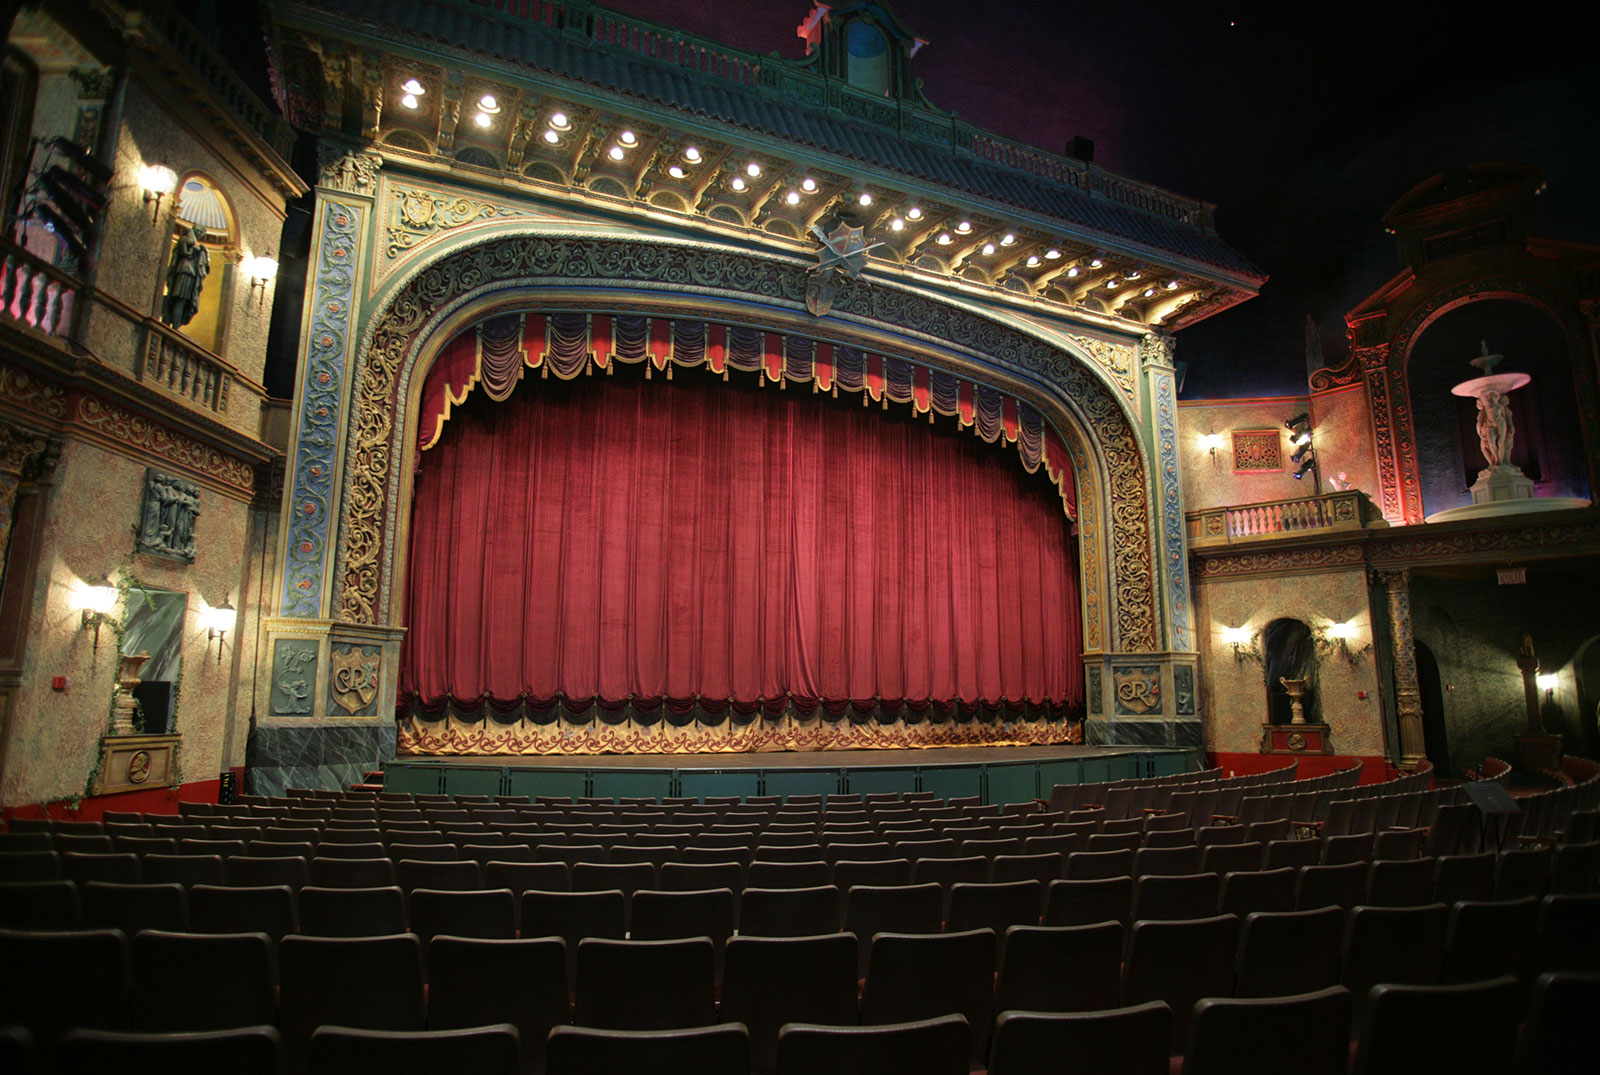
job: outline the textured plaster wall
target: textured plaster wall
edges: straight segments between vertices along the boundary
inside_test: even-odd
[[[1305,397],[1226,401],[1180,402],[1178,406],[1179,454],[1185,511],[1310,496],[1310,480],[1296,481],[1292,476],[1292,469],[1236,473],[1233,465],[1231,432],[1237,430],[1276,430],[1280,435],[1280,454],[1286,465],[1290,449],[1284,424],[1288,418],[1307,409]],[[1222,442],[1214,454],[1200,446],[1200,437],[1209,433],[1221,434]]]
[[[85,582],[130,572],[146,585],[188,593],[177,726],[183,738],[180,759],[184,781],[214,779],[225,764],[224,747],[230,721],[235,722],[226,764],[242,764],[247,711],[236,700],[248,687],[251,657],[230,639],[220,666],[200,618],[204,609],[228,596],[239,611],[241,625],[253,614],[252,594],[240,586],[247,564],[248,505],[203,488],[196,530],[197,562],[186,564],[132,553],[146,463],[70,439],[64,445],[48,507],[21,688],[16,700],[17,723],[3,791],[4,806],[22,805],[80,795],[98,756],[98,744],[108,725],[116,667],[116,635],[109,627],[101,629],[98,655],[94,653],[92,633],[83,629],[78,597]],[[51,689],[51,676],[69,677],[65,691]]]
[[[1500,586],[1489,570],[1473,578],[1412,577],[1412,606],[1414,635],[1429,647],[1439,663],[1444,720],[1452,765],[1456,769],[1479,766],[1487,753],[1514,761],[1515,737],[1525,730],[1526,714],[1522,678],[1515,661],[1522,634],[1531,633],[1544,672],[1558,675],[1554,710],[1545,714],[1547,729],[1565,735],[1565,751],[1594,757],[1600,750],[1591,697],[1580,698],[1573,663],[1584,643],[1600,632],[1591,594],[1600,593],[1600,567],[1593,563],[1557,566],[1530,565],[1527,585]]]
[[[223,191],[237,221],[237,241],[224,257],[213,256],[204,289],[224,288],[222,357],[253,383],[261,383],[275,282],[268,285],[265,297],[251,290],[238,265],[241,256],[279,250],[284,212],[281,196],[261,190],[262,179],[233,166],[230,156],[214,148],[222,138],[208,128],[173,121],[136,81],[129,87],[117,151],[112,201],[102,231],[97,284],[110,299],[128,309],[100,306],[89,323],[89,346],[104,361],[131,374],[137,370],[145,332],[135,317],[159,315],[174,222],[172,212],[175,195],[162,200],[158,221],[152,222],[152,206],[144,203],[138,177],[143,164],[165,164],[181,178],[192,170],[202,172]],[[242,433],[257,435],[260,423],[260,396],[237,384],[229,395],[228,410],[212,416]]]
[[[1343,472],[1347,481],[1377,503],[1381,501],[1369,405],[1365,387],[1358,384],[1313,396],[1310,402],[1316,444],[1326,489],[1328,480]]]
[[[1260,745],[1262,724],[1268,717],[1263,665],[1255,660],[1236,660],[1232,646],[1222,641],[1223,628],[1244,627],[1255,633],[1279,617],[1303,620],[1314,629],[1336,622],[1352,622],[1357,629],[1350,645],[1358,650],[1373,640],[1365,570],[1361,569],[1282,577],[1248,577],[1205,581],[1196,586],[1196,627],[1201,660],[1201,702],[1208,751],[1256,753]],[[1370,649],[1351,663],[1336,647],[1319,658],[1315,679],[1322,720],[1328,724],[1335,754],[1375,756],[1386,754],[1376,661]]]

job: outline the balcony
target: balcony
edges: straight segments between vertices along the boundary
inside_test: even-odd
[[[146,342],[139,371],[139,380],[178,398],[199,409],[224,414],[228,411],[229,391],[237,372],[226,362],[160,322],[148,319],[145,323]]]
[[[1279,538],[1388,527],[1379,510],[1363,492],[1351,489],[1309,497],[1206,509],[1187,513],[1187,535],[1190,547],[1200,548]]]
[[[23,326],[48,336],[64,339],[68,334],[72,320],[72,310],[80,288],[79,282],[72,276],[8,239],[0,239],[0,255],[3,259],[3,273],[0,277],[0,321],[13,327]]]

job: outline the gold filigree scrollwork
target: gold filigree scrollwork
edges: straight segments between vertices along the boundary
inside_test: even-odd
[[[386,258],[393,259],[414,248],[436,234],[452,230],[482,220],[519,216],[521,211],[510,207],[422,189],[411,188],[391,190],[391,210],[387,227]]]
[[[1080,335],[1073,335],[1068,337],[1106,371],[1129,399],[1134,397],[1133,348],[1116,345],[1104,340]]]

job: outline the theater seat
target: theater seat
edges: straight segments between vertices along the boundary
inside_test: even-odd
[[[569,1026],[556,1027],[549,1036],[546,1053],[546,1075],[618,1075],[625,1072],[655,1075],[750,1075],[750,1050],[747,1030],[742,1024],[732,1023],[691,1029],[662,1031],[622,1031]]]
[[[1281,1075],[1287,1068],[1297,1075],[1346,1075],[1349,1057],[1347,1032],[1350,1018],[1350,995],[1343,987],[1335,986],[1313,992],[1269,998],[1204,998],[1195,1003],[1181,1075]]]
[[[1055,1075],[1064,1070],[1080,1070],[1101,1075],[1166,1075],[1169,1071],[1169,1043],[1172,1037],[1172,1012],[1164,1002],[1156,1001],[1135,1006],[1077,1013],[1049,1013],[1013,1010],[1004,1012],[996,1019],[987,1075]]]
[[[776,1072],[780,1075],[813,1075],[820,1072],[867,1073],[874,1075],[965,1075],[971,1034],[965,1019],[957,1014],[932,1019],[873,1026],[827,1026],[793,1022],[783,1028],[778,1039]]]
[[[281,1075],[284,1071],[283,1041],[278,1030],[270,1024],[213,1031],[181,1033],[140,1033],[82,1029],[74,1030],[63,1039],[58,1053],[62,1072],[227,1072],[231,1075]]]

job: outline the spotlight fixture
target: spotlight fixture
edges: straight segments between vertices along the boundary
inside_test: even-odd
[[[1170,291],[1177,289],[1179,285],[1177,279],[1166,281],[1165,288]]]
[[[625,156],[625,151],[622,146],[613,145],[608,152],[608,156],[614,161],[622,161]]]
[[[731,178],[730,185],[734,191],[745,191],[747,184],[743,177],[735,175]]]
[[[1012,246],[1016,241],[1016,236],[1012,233],[1006,233],[1001,240],[1001,246]]]
[[[674,164],[668,167],[668,175],[675,179],[685,179],[686,173],[682,166]]]
[[[963,220],[956,225],[956,231],[963,234],[969,233],[972,229],[971,221]]]
[[[907,218],[914,221],[922,218],[923,214],[922,210],[918,207],[914,205],[909,207],[906,213]]]
[[[1105,281],[1104,286],[1108,289],[1114,289],[1119,285],[1119,281],[1115,278],[1112,278]]]
[[[404,82],[401,86],[403,92],[409,95],[420,97],[426,93],[426,89],[417,79],[413,77]]]
[[[817,188],[817,184],[815,180],[809,176],[802,179],[800,186],[802,190],[808,193],[814,192]]]
[[[637,144],[638,139],[635,133],[631,130],[625,129],[620,132],[618,136],[619,142],[626,146],[631,147]]]
[[[941,232],[937,238],[937,242],[941,245],[948,245],[953,241],[951,235],[947,232]]]
[[[1139,270],[1131,270],[1126,275],[1128,280],[1136,280],[1140,278],[1142,274]]]
[[[561,111],[556,111],[551,113],[548,121],[551,128],[557,131],[566,131],[570,129],[571,124],[567,114]]]
[[[479,111],[474,114],[474,122],[479,128],[486,129],[490,127],[492,122],[491,115],[483,111]]]
[[[1104,263],[1102,259],[1098,257],[1094,257],[1089,264],[1089,268],[1096,269],[1102,268]]]
[[[1072,266],[1067,271],[1065,275],[1069,278],[1075,278],[1080,275],[1080,269],[1076,266]]]
[[[890,222],[890,229],[895,232],[903,231],[905,225],[903,219],[899,217],[893,217]]]
[[[1143,293],[1143,297],[1148,298],[1153,297],[1156,293],[1154,288],[1146,288]]]
[[[986,256],[992,256],[997,249],[994,243],[989,242],[982,245],[982,253]]]
[[[859,195],[857,200],[859,205],[863,207],[870,207],[873,203],[872,195],[868,192],[863,191]]]
[[[406,93],[401,98],[400,102],[403,107],[409,110],[416,110],[419,106],[418,98],[414,94]]]
[[[1048,260],[1058,260],[1062,255],[1061,251],[1056,248],[1051,248],[1045,252],[1044,257]]]
[[[701,159],[701,153],[696,146],[691,145],[686,147],[683,151],[684,158],[691,163],[698,163]]]
[[[543,135],[544,140],[549,144],[554,145],[560,142],[560,132],[552,128],[545,131]]]
[[[1037,267],[1041,264],[1041,260],[1038,255],[1030,255],[1026,261],[1026,265],[1031,268],[1033,267]]]
[[[802,200],[798,191],[790,190],[785,197],[785,202],[791,206],[797,205]]]
[[[746,166],[745,171],[752,178],[757,178],[762,174],[762,170],[760,164],[754,161],[750,161]]]
[[[492,94],[485,94],[480,97],[477,107],[481,112],[492,115],[500,112],[500,106],[496,97]]]
[[[226,597],[221,605],[210,609],[206,614],[206,624],[208,632],[208,645],[213,640],[217,642],[217,661],[220,665],[226,633],[235,627],[237,612]]]

